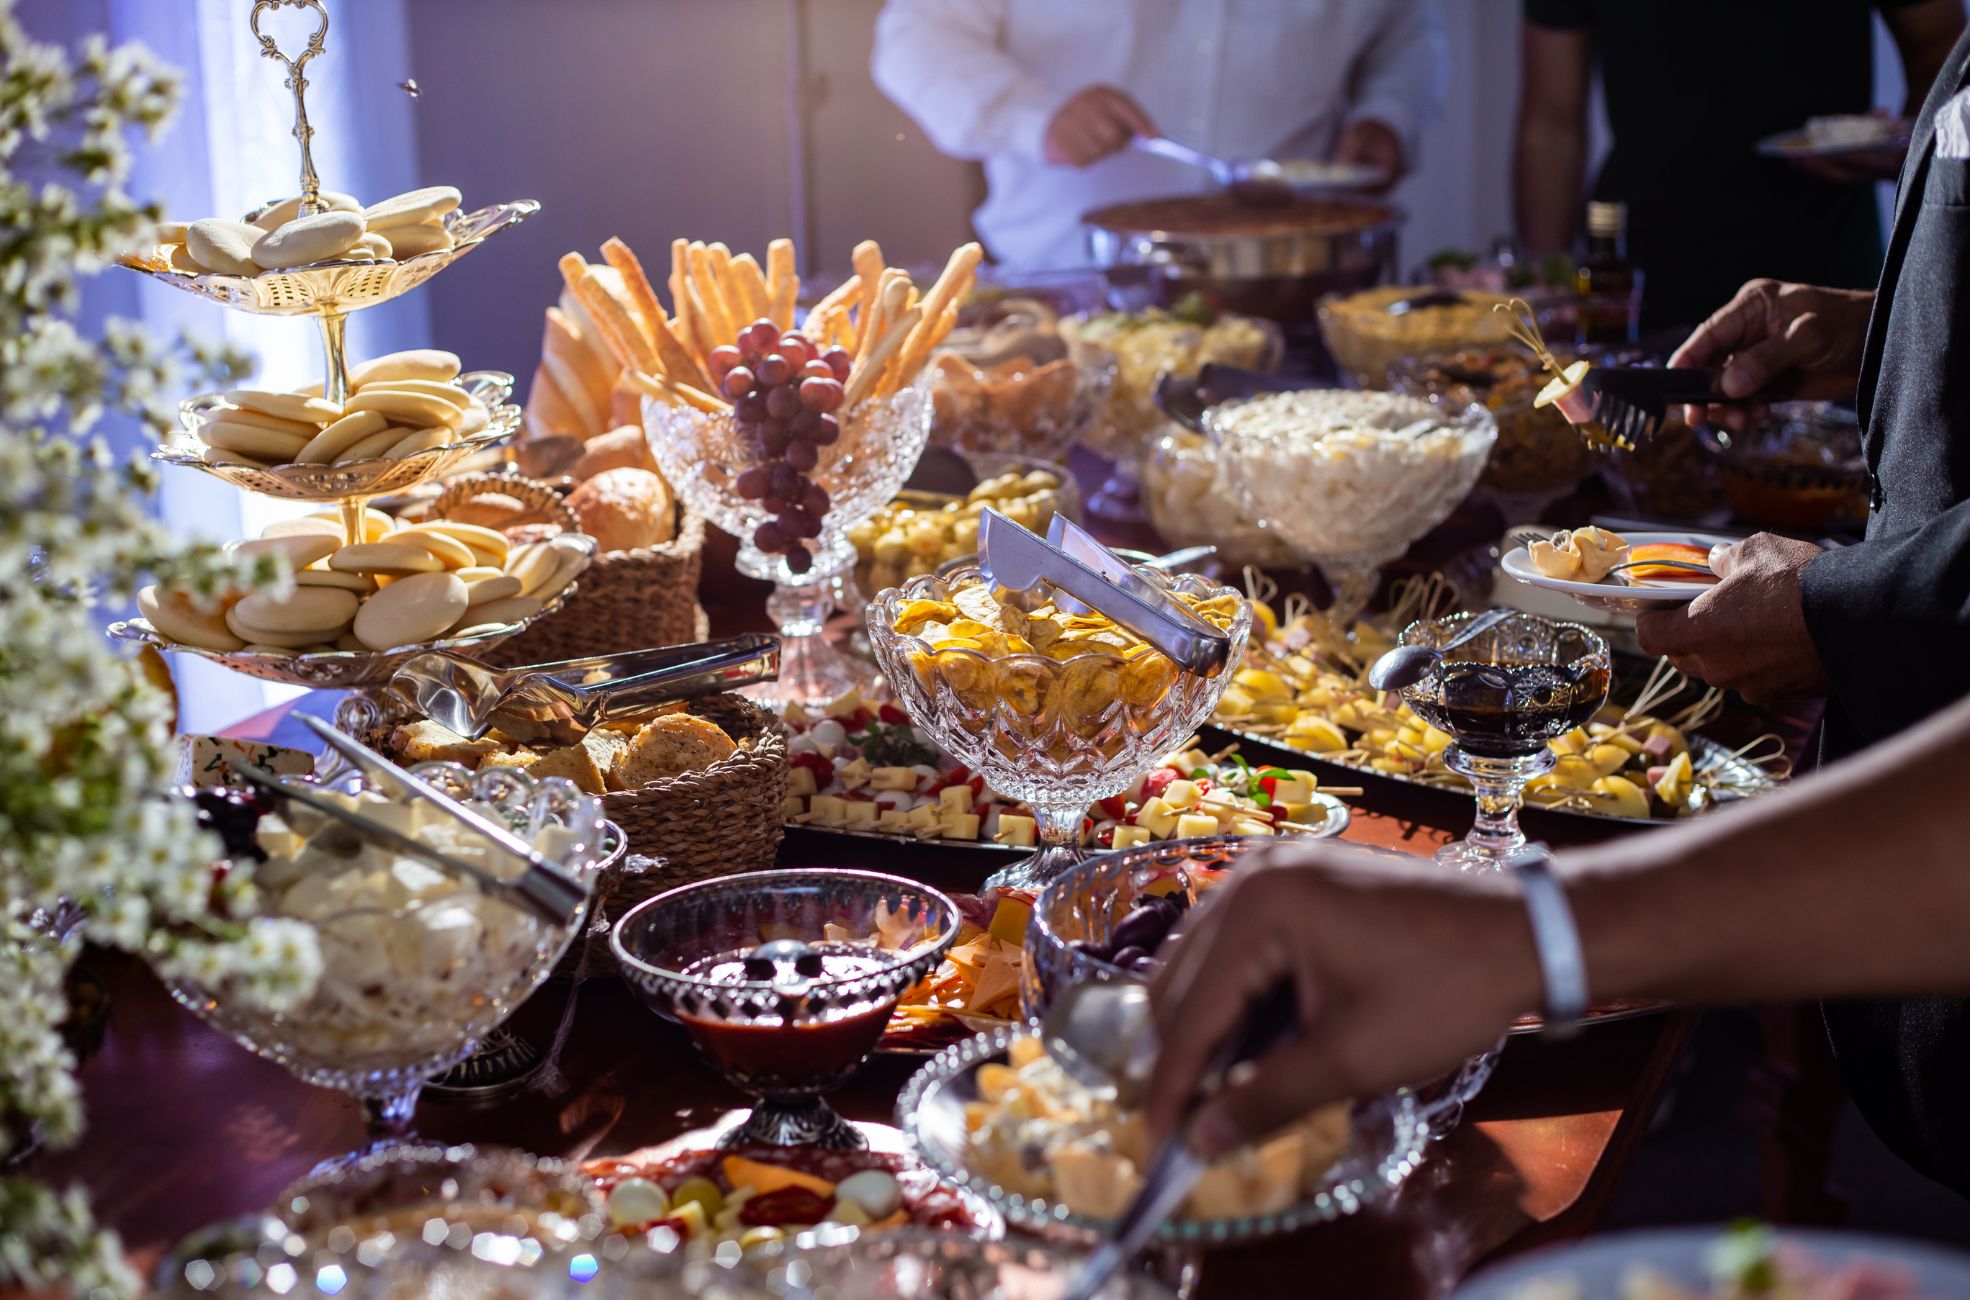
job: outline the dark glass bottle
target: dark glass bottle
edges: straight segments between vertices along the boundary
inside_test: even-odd
[[[1582,347],[1632,345],[1638,338],[1644,274],[1628,259],[1626,245],[1626,204],[1598,201],[1587,204],[1587,252],[1575,273],[1577,304],[1577,343]]]

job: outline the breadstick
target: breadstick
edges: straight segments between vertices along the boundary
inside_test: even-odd
[[[906,386],[914,375],[928,361],[932,333],[938,325],[946,308],[961,300],[983,257],[982,247],[974,241],[954,250],[941,274],[924,301],[920,326],[910,340],[900,363],[893,371],[892,382],[894,387]]]
[[[897,268],[888,268],[883,273],[883,281],[860,327],[858,345],[855,351],[857,365],[869,354],[886,333],[890,322],[901,317],[912,305],[909,301],[913,288],[906,273]]]
[[[619,238],[612,237],[602,245],[601,250],[607,263],[621,275],[631,304],[641,319],[646,336],[655,338],[654,323],[664,317],[663,309],[639,260],[631,249]]]
[[[656,368],[657,362],[654,348],[626,309],[603,287],[596,267],[587,267],[568,285],[584,311],[595,323],[620,364],[627,368],[649,370]],[[564,276],[567,270],[564,258]]]
[[[779,238],[769,242],[767,257],[768,315],[783,331],[793,328],[793,314],[798,295],[798,281],[795,266],[794,246],[790,239]]]
[[[919,323],[922,309],[909,309],[900,316],[871,350],[869,355],[851,374],[844,393],[842,409],[852,408],[860,398],[872,392],[885,364],[903,346],[906,339]]]
[[[747,313],[744,296],[733,270],[734,258],[726,244],[714,242],[706,245],[707,260],[721,299],[724,303],[735,334],[749,326],[755,318]]]
[[[720,398],[689,385],[669,381],[657,375],[632,369],[625,373],[625,382],[640,392],[673,404],[683,404],[708,413],[721,414],[730,410],[730,405]]]
[[[708,354],[711,347],[735,342],[738,332],[713,273],[710,253],[704,245],[695,242],[688,247],[689,283],[696,294],[694,309],[700,309],[700,319],[706,327],[706,333],[700,338]]]
[[[873,240],[865,240],[856,245],[852,253],[852,264],[861,281],[862,287],[858,296],[858,351],[869,343],[868,337],[872,307],[879,294],[885,270],[884,260],[879,244]]]
[[[859,276],[851,276],[835,289],[825,296],[808,311],[806,319],[810,321],[826,318],[828,314],[838,309],[844,309],[855,301],[861,285]]]
[[[761,319],[771,319],[768,289],[763,271],[754,257],[748,253],[733,258],[731,264],[733,280],[745,305],[745,312],[749,323]]]

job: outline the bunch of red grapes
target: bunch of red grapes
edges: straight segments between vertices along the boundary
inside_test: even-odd
[[[783,333],[771,320],[761,319],[741,331],[736,345],[719,346],[709,354],[714,376],[724,396],[734,404],[734,419],[743,440],[752,449],[754,462],[739,475],[735,488],[741,497],[762,502],[773,517],[758,525],[751,541],[761,552],[783,555],[790,571],[798,575],[811,569],[814,557],[806,542],[818,536],[830,503],[826,490],[807,476],[819,466],[820,449],[837,441],[841,432],[836,412],[841,407],[852,358],[840,347],[824,349],[798,331]]]

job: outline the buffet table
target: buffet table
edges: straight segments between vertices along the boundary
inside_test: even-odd
[[[1695,1016],[1673,1013],[1599,1025],[1569,1044],[1515,1038],[1464,1125],[1441,1144],[1390,1205],[1270,1244],[1209,1257],[1200,1295],[1225,1296],[1283,1276],[1319,1277],[1337,1292],[1400,1299],[1434,1295],[1485,1260],[1592,1231],[1643,1133]],[[347,1095],[304,1085],[277,1064],[253,1056],[171,1003],[148,969],[122,958],[90,958],[109,986],[112,1010],[105,1045],[81,1070],[91,1125],[80,1146],[36,1165],[44,1178],[87,1185],[101,1214],[146,1261],[196,1226],[259,1208],[317,1161],[360,1144],[363,1118]],[[512,1144],[541,1153],[588,1157],[632,1150],[711,1123],[743,1099],[697,1060],[683,1032],[653,1016],[613,979],[582,984],[574,1027],[562,1063],[569,1090],[553,1097],[533,1093],[478,1107],[427,1099],[416,1116],[419,1133],[434,1139]],[[795,832],[780,851],[781,866],[859,866],[906,871],[942,888],[975,889],[997,858],[934,843],[906,848]],[[1429,791],[1376,788],[1357,808],[1346,839],[1425,854],[1463,829],[1467,806]],[[885,1056],[874,1059],[834,1101],[850,1119],[886,1121],[917,1059]],[[247,719],[229,734],[299,742],[289,712],[327,713],[333,697],[318,694]],[[545,1042],[572,986],[550,981],[518,1015]],[[1549,819],[1536,833],[1580,838],[1580,823]]]

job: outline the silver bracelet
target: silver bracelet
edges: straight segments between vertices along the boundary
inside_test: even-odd
[[[1531,844],[1510,859],[1510,865],[1523,890],[1544,987],[1543,1035],[1557,1039],[1575,1035],[1588,1003],[1586,965],[1577,925],[1560,883],[1551,872],[1551,853],[1545,845]]]

